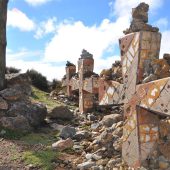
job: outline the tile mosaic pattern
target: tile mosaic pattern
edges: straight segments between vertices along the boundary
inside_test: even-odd
[[[159,137],[159,128],[158,126],[159,122],[158,113],[164,115],[170,115],[170,95],[167,94],[170,92],[170,78],[165,78],[147,83],[143,84],[139,84],[144,80],[144,74],[146,69],[144,63],[147,60],[149,60],[151,64],[161,65],[160,62],[166,68],[162,69],[165,73],[169,68],[165,61],[161,61],[158,59],[159,55],[161,35],[160,33],[157,33],[142,31],[140,32],[134,33],[127,35],[122,39],[120,39],[120,46],[122,57],[123,72],[124,88],[125,86],[124,115],[125,119],[123,133],[123,141],[122,152],[123,158],[128,165],[134,168],[140,167],[147,158],[150,153],[154,150],[157,144]],[[127,48],[122,49],[122,44],[125,38],[132,40],[126,42],[130,43]]]
[[[99,93],[100,97],[99,95],[99,105],[104,105],[119,104],[123,103],[123,99],[122,98],[124,97],[122,97],[124,93],[123,86],[123,85],[117,82],[113,81],[105,81],[104,79],[102,83],[102,80],[100,80]]]

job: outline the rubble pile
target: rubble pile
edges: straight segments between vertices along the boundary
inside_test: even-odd
[[[108,69],[105,69],[101,71],[100,76],[102,78],[106,80],[111,80],[116,81],[120,83],[123,83],[122,74],[122,66],[120,61],[114,61],[116,62],[112,64],[112,68]]]
[[[60,130],[60,135],[59,133],[60,138],[57,142],[52,145],[52,149],[60,151],[64,151],[67,149],[72,148],[73,154],[76,155],[75,159],[68,162],[61,161],[61,162],[56,164],[59,166],[64,166],[64,168],[78,169],[83,170],[87,169],[96,170],[105,170],[103,169],[109,170],[115,168],[124,167],[121,157],[121,150],[123,130],[123,116],[122,107],[115,107],[117,108],[103,110],[102,112],[96,112],[90,113],[86,115],[81,115],[77,109],[74,110],[74,116],[71,120],[69,125],[63,125],[55,123],[54,121],[49,124],[55,130]]]

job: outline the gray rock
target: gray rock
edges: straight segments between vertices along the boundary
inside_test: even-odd
[[[54,128],[53,129],[61,132],[62,130],[62,129],[66,126],[55,123],[50,123],[50,127]]]
[[[73,119],[73,112],[72,112],[65,106],[59,106],[55,108],[48,114],[48,117],[55,119],[69,120]]]
[[[39,126],[43,121],[44,123],[44,120],[47,114],[47,110],[45,106],[41,104],[37,103],[32,104],[32,103],[27,102],[27,103],[23,101],[17,101],[19,102],[15,102],[11,103],[11,107],[10,108],[7,112],[7,116],[12,117],[14,117],[20,115],[24,116],[28,121],[31,126],[35,127]]]
[[[104,116],[101,122],[101,124],[107,127],[111,127],[113,124],[118,122],[122,120],[122,115],[120,114],[112,114]]]
[[[102,156],[96,155],[98,154],[93,154],[92,157],[95,161],[102,159]]]
[[[66,126],[61,130],[61,131],[59,136],[64,139],[71,138],[73,138],[75,136],[76,132],[75,128],[74,127]]]
[[[32,128],[30,126],[28,121],[24,116],[20,115],[21,116],[13,117],[2,117],[0,120],[1,127],[2,126],[5,128],[10,129],[15,131],[18,130],[16,131],[28,132],[32,130]]]
[[[92,125],[91,123],[91,129],[93,130],[97,130],[95,129],[99,128],[100,124],[98,123],[93,123]]]
[[[93,154],[89,153],[85,155],[85,158],[88,160],[92,159]]]
[[[95,162],[85,162],[81,164],[79,164],[77,165],[77,169],[82,170],[87,170],[91,168],[93,166],[95,166]]]
[[[91,136],[89,132],[87,131],[81,131],[77,132],[74,136],[74,139],[78,141],[80,141],[84,139],[87,139]]]
[[[90,115],[87,115],[87,119],[90,121],[94,121],[98,118],[92,114],[88,114]]]

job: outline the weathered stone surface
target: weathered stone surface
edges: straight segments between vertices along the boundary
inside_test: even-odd
[[[8,87],[12,87],[17,84],[21,85],[22,83],[22,85],[25,84],[30,84],[31,81],[30,80],[27,74],[26,73],[20,74],[21,73],[17,73],[15,74],[6,74],[5,77],[7,79],[7,83]]]
[[[0,122],[1,126],[9,129],[14,130],[25,132],[28,132],[32,129],[31,126],[30,126],[28,121],[24,116],[20,115],[16,117],[4,117],[0,118]]]
[[[8,108],[8,104],[1,96],[0,98],[0,110],[7,110]]]
[[[47,110],[45,106],[41,104],[35,103],[36,104],[31,103],[27,103],[22,101],[17,101],[19,102],[14,102],[12,103],[10,108],[7,112],[7,116],[12,117],[14,117],[20,115],[24,116],[29,122],[30,125],[33,126],[39,126],[44,120],[47,114]]]
[[[149,5],[144,3],[140,3],[137,7],[132,9],[132,21],[130,27],[130,28],[125,30],[124,33],[127,34],[134,32],[143,31],[141,30],[146,31],[157,32],[160,30],[156,27],[152,27],[151,25],[147,24],[148,20],[148,15]]]
[[[111,127],[113,124],[118,122],[122,120],[122,115],[118,114],[112,114],[104,116],[101,122],[102,124],[103,125],[107,127]]]
[[[91,168],[91,167],[95,165],[95,162],[92,162],[88,161],[90,162],[85,162],[81,164],[78,164],[77,169],[82,170],[87,170]]]
[[[87,139],[91,136],[89,132],[87,131],[81,131],[77,132],[74,136],[74,139],[78,141],[80,141],[84,139]]]
[[[64,151],[62,150],[68,149],[73,147],[74,143],[72,140],[73,139],[68,138],[65,140],[60,140],[57,142],[52,144],[52,148],[59,151]]]
[[[73,116],[73,112],[72,112],[67,108],[69,107],[63,106],[59,106],[55,107],[49,114],[48,112],[48,117],[55,119],[70,120],[72,119],[74,115]]]
[[[71,138],[73,138],[76,133],[76,131],[74,127],[73,127],[68,126],[64,127],[61,131],[59,136],[64,139]]]
[[[23,93],[17,89],[13,88],[8,88],[6,89],[5,89],[1,91],[0,90],[0,95],[5,99],[9,101],[15,101],[21,99],[23,97]]]

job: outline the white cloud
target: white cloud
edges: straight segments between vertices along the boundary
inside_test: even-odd
[[[107,60],[111,57],[110,55],[104,56],[104,53],[114,49],[114,48],[118,43],[118,38],[120,38],[123,34],[122,32],[124,28],[128,27],[129,21],[126,16],[124,17],[120,17],[115,21],[117,22],[111,22],[111,21],[107,19],[103,20],[101,24],[99,26],[95,26],[89,27],[85,25],[80,21],[75,22],[71,23],[65,23],[60,25],[55,35],[52,39],[47,45],[45,51],[45,56],[44,60],[49,62],[63,62],[68,60],[74,63],[77,63],[77,61],[81,53],[82,49],[86,49],[87,50],[91,53],[93,54],[95,61],[95,70],[99,70],[99,68],[110,67],[113,62],[108,62],[111,64],[108,64]],[[102,64],[106,61],[107,62],[105,66]],[[110,49],[110,45],[112,48]],[[105,57],[105,59],[102,58]]]
[[[169,41],[170,34],[170,30],[166,30],[168,31],[164,31],[162,34],[162,41],[161,45],[160,58],[162,58],[164,53],[170,53],[170,39]]]
[[[31,31],[35,29],[35,24],[26,14],[19,10],[15,8],[11,10],[8,10],[7,25],[8,26],[15,27],[13,28],[18,28],[22,31]]]
[[[44,4],[50,1],[53,1],[51,0],[25,0],[27,3],[33,6],[36,6]]]
[[[8,49],[7,50],[7,66],[12,66],[14,67],[22,70],[22,72],[26,72],[29,69],[34,69],[41,73],[45,76],[46,76],[48,80],[53,80],[51,79],[56,78],[61,79],[65,73],[65,69],[64,66],[55,66],[50,63],[44,62],[42,60],[38,61],[26,61],[25,58],[27,58],[29,56],[40,56],[41,54],[41,52],[39,51],[30,51],[25,49],[21,49],[21,50],[17,52],[13,52],[12,50]]]
[[[42,23],[38,24],[40,26],[38,26],[35,34],[34,37],[38,39],[41,38],[47,34],[52,33],[54,33],[56,29],[56,23],[57,25],[56,21],[57,21],[56,17],[52,17],[54,18],[50,18],[46,21],[40,22]]]

